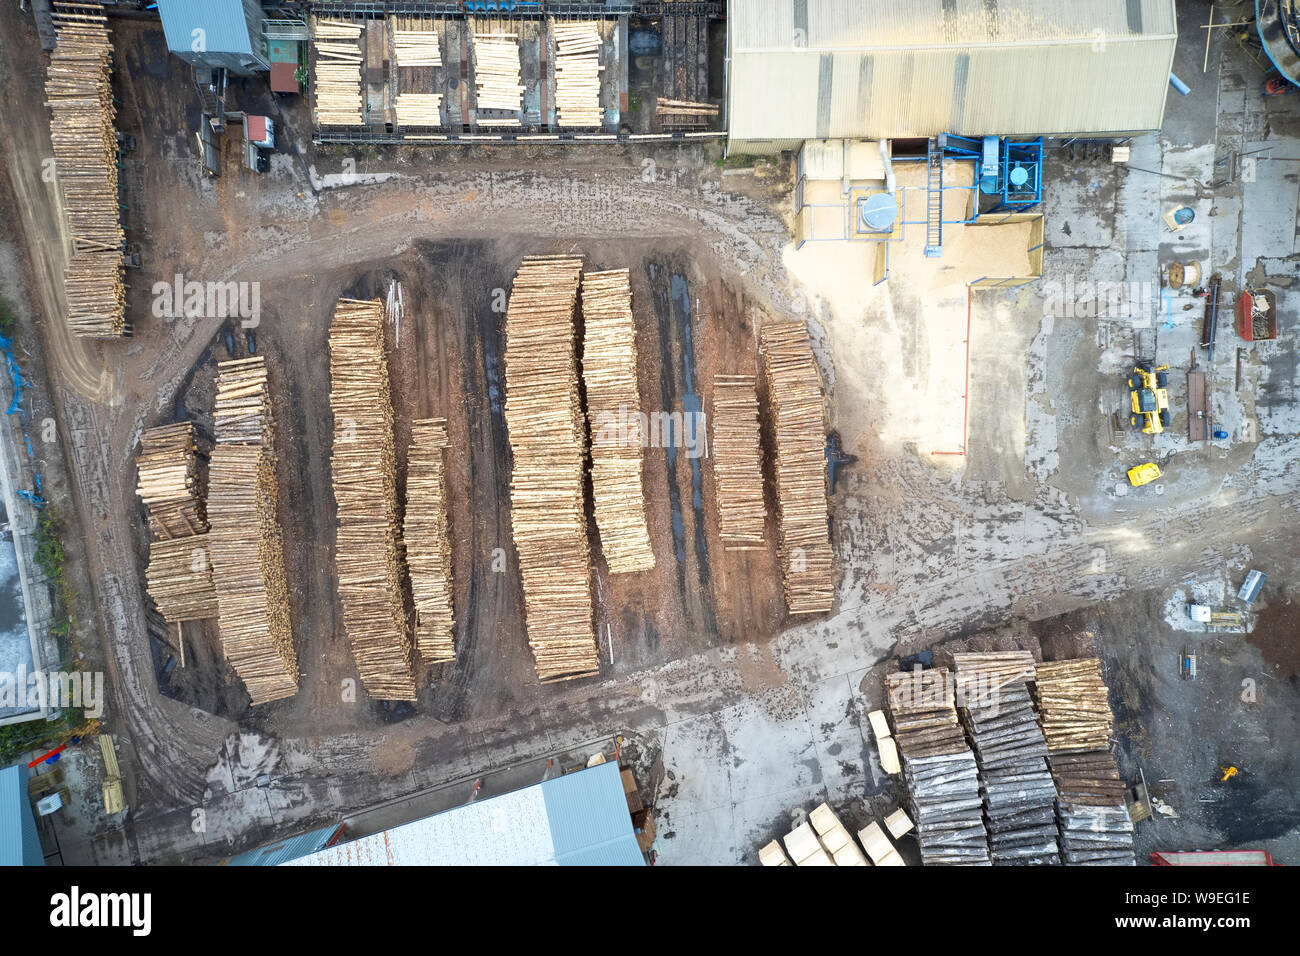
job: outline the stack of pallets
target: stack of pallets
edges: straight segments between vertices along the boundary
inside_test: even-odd
[[[1048,762],[1058,790],[1058,818],[1061,846],[1066,862],[1073,865],[1136,865],[1133,844],[1134,825],[1126,806],[1126,788],[1109,747],[1113,720],[1099,658],[1039,663],[1035,679],[1035,691],[1048,750]]]
[[[629,271],[625,269],[605,272],[586,272],[582,279],[582,308],[584,324],[582,367],[592,441],[592,481],[595,517],[602,550],[611,573],[637,572],[655,567],[646,520],[642,479],[642,463],[645,440],[637,378],[636,330],[632,312]]]
[[[886,679],[890,713],[894,727],[894,738],[903,757],[904,772],[923,865],[984,865],[990,862],[976,761],[966,741],[955,707],[955,689],[948,670],[938,669],[888,675]]]
[[[476,90],[476,111],[502,111],[514,115],[502,117],[476,116],[477,125],[518,125],[524,87],[520,80],[520,55],[518,38],[514,33],[474,33],[473,38],[474,78]]]
[[[977,758],[990,851],[994,864],[1055,865],[1060,863],[1056,819],[1056,790],[1047,762],[1047,749],[1026,684],[1033,678],[1035,661],[1028,651],[979,653],[957,653],[953,655],[964,721]]]
[[[359,23],[314,17],[312,31],[315,60],[315,102],[316,122],[321,125],[362,125],[362,73],[363,55],[360,43],[362,29]]]
[[[776,476],[781,552],[786,602],[791,615],[829,612],[834,601],[833,558],[829,537],[826,478],[824,405],[819,374],[812,354],[804,321],[780,321],[768,321],[760,332],[760,342],[773,417],[776,451]]]
[[[455,660],[452,574],[444,460],[444,451],[449,443],[445,419],[413,421],[407,469],[404,540],[415,610],[415,647],[424,665]]]
[[[372,697],[388,700],[416,700],[417,696],[410,630],[406,611],[402,545],[397,500],[394,426],[385,343],[383,306],[379,299],[364,301],[340,299],[336,306],[329,334],[331,387],[330,401],[334,419],[334,436],[331,460],[333,486],[337,509],[336,569],[343,621],[363,685]]]
[[[594,635],[589,556],[584,499],[585,426],[579,400],[574,323],[582,259],[564,256],[538,256],[524,259],[515,277],[507,309],[505,359],[505,413],[513,459],[511,483],[511,523],[523,584],[527,632],[539,678],[545,682],[598,674],[599,662]]]
[[[266,367],[261,357],[219,363],[214,423],[215,446],[210,457],[208,507],[211,529],[208,542],[217,597],[223,654],[246,686],[254,705],[293,696],[298,690],[298,664],[293,641],[279,517],[273,421]]]
[[[600,103],[601,68],[599,61],[601,42],[598,24],[590,21],[551,22],[556,44],[555,74],[556,78],[555,102],[558,126],[565,128],[589,128],[602,126],[604,116]]]
[[[112,47],[101,7],[56,2],[54,15],[58,37],[48,65],[45,93],[51,116],[50,127],[56,180],[62,192],[64,215],[73,250],[64,272],[67,324],[75,336],[116,337],[123,333],[125,296],[122,274],[124,235],[120,221],[114,103],[111,88]]]
[[[759,409],[754,376],[717,375],[714,380],[712,408],[712,460],[719,519],[720,537],[725,550],[762,550],[766,544],[765,529],[766,514],[761,463]]]

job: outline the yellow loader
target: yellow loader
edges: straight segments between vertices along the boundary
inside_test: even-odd
[[[1135,430],[1139,429],[1146,434],[1160,434],[1171,422],[1168,393],[1168,364],[1155,366],[1150,362],[1139,361],[1128,378],[1131,402],[1130,426]]]

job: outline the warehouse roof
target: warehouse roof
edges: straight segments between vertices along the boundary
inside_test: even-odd
[[[215,53],[253,54],[244,0],[159,0],[159,10],[169,51],[176,53]]]
[[[0,769],[0,866],[44,865],[44,858],[27,790],[27,769],[21,765]]]
[[[340,866],[373,865],[643,865],[644,860],[635,835],[617,763],[609,762],[506,794],[459,807],[347,843],[340,843],[293,861],[289,865]]]
[[[1133,132],[1160,128],[1177,34],[1173,0],[877,0],[730,0],[728,19],[729,58],[728,123],[732,140],[927,137],[940,133],[1025,135]]]

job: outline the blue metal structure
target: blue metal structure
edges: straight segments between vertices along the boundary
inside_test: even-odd
[[[1043,139],[1013,140],[1004,137],[986,136],[978,139],[950,134],[938,136],[938,143],[944,153],[954,158],[973,161],[977,164],[978,201],[975,207],[977,215],[1007,210],[1026,211],[1042,202],[1042,173]]]
[[[35,821],[27,791],[27,781],[28,775],[26,767],[19,765],[0,769],[0,866],[44,866],[44,858]]]
[[[343,824],[336,823],[232,857],[220,864],[224,866],[274,866],[291,861],[326,848],[342,836]]]

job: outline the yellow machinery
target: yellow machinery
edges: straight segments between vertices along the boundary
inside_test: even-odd
[[[1132,486],[1138,487],[1159,479],[1163,475],[1158,465],[1152,462],[1148,462],[1136,466],[1128,470],[1127,476]]]
[[[1130,426],[1147,434],[1160,434],[1171,423],[1168,394],[1168,365],[1155,366],[1150,362],[1137,362],[1128,379],[1131,401]]]

